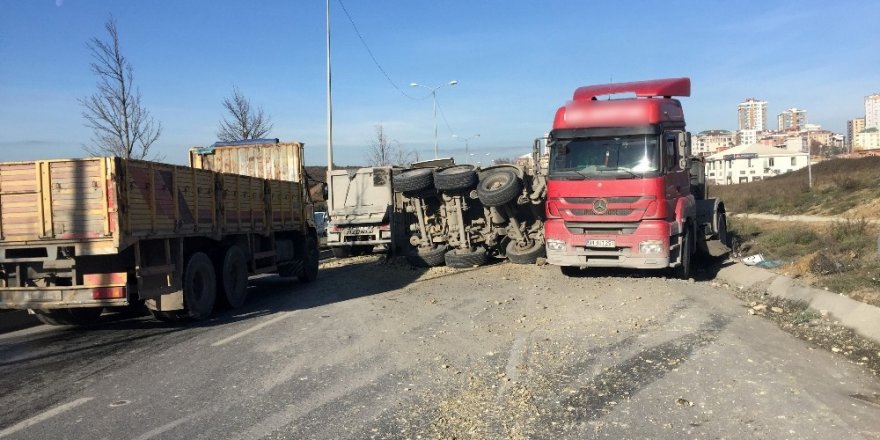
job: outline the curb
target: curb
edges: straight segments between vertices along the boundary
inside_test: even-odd
[[[41,324],[36,318],[32,316],[25,310],[0,310],[0,334],[14,331],[34,326]]]
[[[716,276],[732,285],[742,286],[747,289],[762,290],[773,296],[785,299],[805,302],[816,311],[826,311],[843,325],[853,330],[860,335],[880,344],[880,308],[854,300],[843,295],[804,285],[794,279],[762,268],[752,267],[737,262],[732,265],[722,268]]]

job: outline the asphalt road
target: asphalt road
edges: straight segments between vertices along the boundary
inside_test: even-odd
[[[564,278],[556,268],[502,264],[471,270],[412,270],[402,265],[378,263],[376,256],[324,263],[319,280],[309,285],[276,278],[256,279],[248,305],[199,325],[171,326],[145,318],[106,316],[101,326],[86,330],[42,326],[0,335],[0,438],[24,439],[279,438],[306,439],[429,438],[541,438],[756,438],[779,439],[880,438],[880,384],[875,376],[837,354],[821,350],[780,330],[769,320],[748,314],[746,306],[728,292],[708,284],[638,276],[632,272],[598,272],[575,278]]]

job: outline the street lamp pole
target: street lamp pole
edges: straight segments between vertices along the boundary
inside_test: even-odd
[[[471,136],[467,137],[462,137],[455,134],[451,135],[455,138],[458,138],[464,140],[466,147],[465,155],[466,157],[469,153],[469,140],[475,138],[480,137],[480,134],[475,134]]]
[[[445,84],[441,84],[435,87],[431,87],[420,84],[414,82],[409,85],[412,87],[422,87],[430,90],[433,102],[433,113],[434,135],[434,147],[435,159],[439,158],[438,139],[437,112],[437,108],[436,91],[440,88],[447,85],[452,86],[458,84],[458,80],[452,80]]]

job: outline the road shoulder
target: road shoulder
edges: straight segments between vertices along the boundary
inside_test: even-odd
[[[772,296],[793,301],[802,301],[817,312],[830,314],[844,326],[875,342],[880,344],[880,308],[854,300],[844,295],[830,292],[822,289],[806,286],[794,279],[765,269],[747,266],[738,262],[721,268],[717,275],[718,278],[738,288],[762,291]]]

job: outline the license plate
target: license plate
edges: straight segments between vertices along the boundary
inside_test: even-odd
[[[374,233],[374,226],[361,226],[359,227],[354,227],[346,228],[345,235],[370,235]]]
[[[613,248],[617,245],[614,240],[587,240],[586,245],[588,247],[609,248]]]

